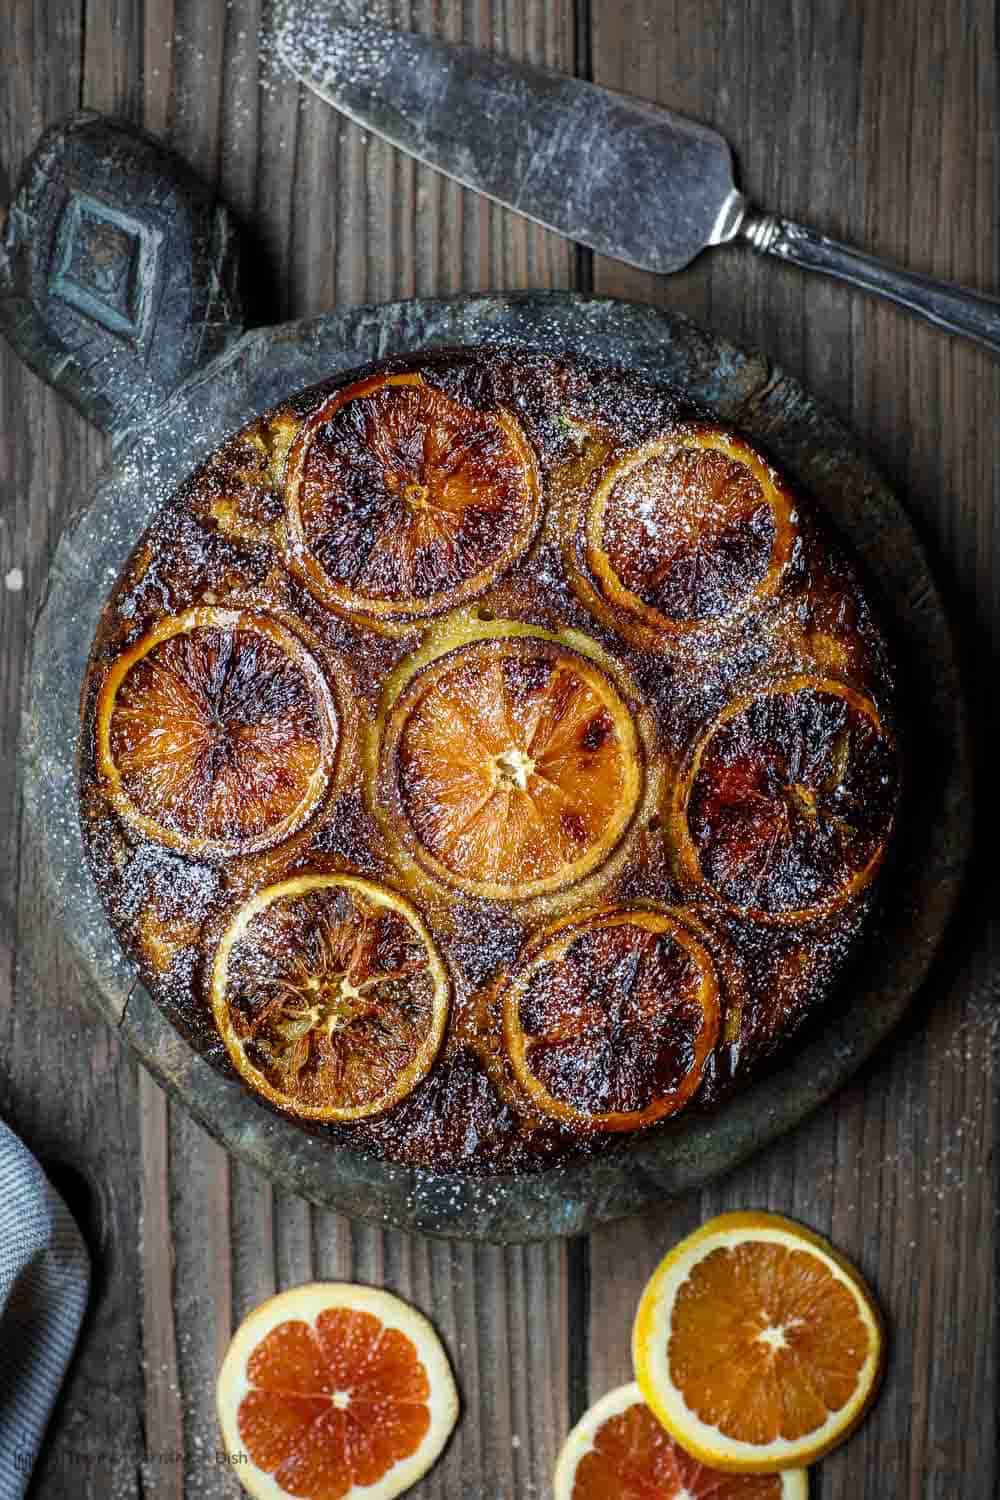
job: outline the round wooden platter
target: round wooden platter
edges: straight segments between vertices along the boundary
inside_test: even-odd
[[[955,904],[971,836],[970,758],[953,638],[918,539],[904,510],[849,434],[791,378],[680,316],[639,305],[570,294],[530,293],[388,303],[252,332],[182,386],[116,454],[90,500],[68,525],[57,548],[38,622],[20,745],[25,822],[54,915],[77,961],[84,994],[152,1073],[226,1148],[293,1192],[350,1214],[440,1236],[510,1242],[573,1234],[701,1185],[799,1122],[848,1078],[894,1026],[922,981]],[[561,349],[633,369],[657,382],[676,384],[756,440],[823,506],[866,564],[883,597],[884,613],[919,710],[919,731],[908,739],[908,794],[899,852],[866,950],[819,1026],[770,1073],[710,1116],[685,1116],[611,1158],[522,1177],[468,1178],[403,1168],[333,1146],[263,1107],[235,1080],[216,1071],[184,1042],[156,1007],[116,943],[89,877],[77,824],[76,755],[80,683],[99,614],[119,569],[154,512],[190,470],[231,431],[297,389],[375,359],[437,345],[487,342]],[[38,992],[37,1005],[56,1008],[59,998]]]

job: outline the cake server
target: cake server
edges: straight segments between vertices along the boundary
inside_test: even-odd
[[[1000,300],[891,265],[778,215],[756,209],[735,185],[731,148],[718,132],[662,107],[551,70],[509,60],[469,46],[448,43],[370,22],[347,23],[311,0],[306,5],[288,4],[276,38],[282,58],[300,80],[358,124],[459,182],[593,250],[650,271],[668,273],[686,267],[704,248],[736,241],[803,268],[822,272],[899,304],[948,331],[964,335],[1000,354]]]

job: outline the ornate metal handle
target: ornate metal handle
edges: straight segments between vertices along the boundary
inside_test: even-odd
[[[1000,299],[977,294],[965,288],[901,269],[822,235],[805,226],[768,214],[750,210],[740,224],[739,235],[761,253],[771,254],[805,269],[818,271],[891,300],[949,332],[965,336],[1000,355]]]

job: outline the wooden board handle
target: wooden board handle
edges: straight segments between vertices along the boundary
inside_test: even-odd
[[[115,440],[146,418],[192,372],[233,342],[243,330],[243,313],[238,285],[239,249],[235,225],[229,211],[178,157],[149,135],[124,122],[81,111],[46,131],[25,166],[0,239],[0,329],[26,362]]]

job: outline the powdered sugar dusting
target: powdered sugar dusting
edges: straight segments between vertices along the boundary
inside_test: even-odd
[[[340,78],[368,87],[376,87],[391,63],[396,64],[408,43],[408,33],[390,29],[366,7],[358,4],[333,7],[324,0],[280,0],[275,7],[272,29],[265,48],[272,67],[296,76],[306,73],[312,81],[326,80],[332,88]]]

